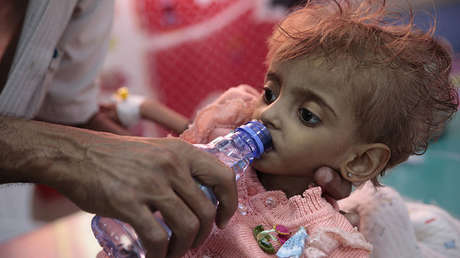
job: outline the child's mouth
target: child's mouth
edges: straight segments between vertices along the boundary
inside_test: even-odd
[[[275,149],[275,143],[273,139],[272,137],[271,144],[270,148],[266,149],[265,152],[270,152],[275,151],[276,147]]]
[[[272,144],[271,148],[268,149],[267,152],[274,151],[275,151],[275,145],[272,139]]]

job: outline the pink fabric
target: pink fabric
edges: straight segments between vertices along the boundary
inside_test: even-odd
[[[185,257],[274,257],[263,252],[254,238],[252,231],[258,225],[263,225],[265,229],[269,229],[278,224],[286,226],[294,234],[300,226],[304,226],[308,234],[313,236],[317,235],[328,240],[315,243],[315,247],[327,253],[328,257],[369,257],[371,247],[346,219],[322,197],[321,187],[314,187],[306,190],[301,196],[297,195],[288,199],[282,191],[266,191],[259,181],[254,170],[248,169],[237,183],[239,198],[239,208],[225,229],[221,230],[215,226],[211,234],[202,246],[187,253]],[[260,95],[256,90],[245,84],[227,91],[213,103],[200,111],[191,127],[182,134],[181,138],[192,143],[207,143],[216,137],[227,133],[232,129],[250,120],[252,112]],[[281,246],[277,243],[272,242],[276,250]],[[330,229],[322,235],[324,228]]]
[[[191,143],[207,143],[219,136],[221,136],[229,132],[236,127],[249,121],[256,104],[257,98],[260,94],[255,89],[248,85],[242,85],[238,87],[231,88],[224,93],[215,101],[198,112],[193,124],[179,137]]]

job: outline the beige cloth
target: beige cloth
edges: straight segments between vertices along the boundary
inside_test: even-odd
[[[371,257],[376,258],[398,257],[405,258],[456,258],[460,257],[460,251],[459,247],[460,239],[460,222],[454,218],[445,211],[436,206],[413,202],[404,201],[396,191],[389,187],[376,188],[368,181],[364,186],[352,193],[351,196],[343,200],[339,201],[340,208],[346,210],[355,210],[360,216],[360,231],[374,247]]]
[[[98,109],[97,99],[98,89],[95,84],[95,78],[107,52],[113,17],[114,0],[30,0],[28,6],[22,32],[6,85],[0,95],[0,115],[18,117],[29,119],[37,117],[47,121],[60,123],[73,124],[86,122]]]

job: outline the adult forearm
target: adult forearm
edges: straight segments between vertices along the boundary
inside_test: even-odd
[[[212,155],[197,149],[189,144],[177,139],[160,139],[120,136],[34,121],[26,121],[0,117],[0,183],[23,182],[35,182],[49,185],[62,193],[83,210],[101,215],[117,218],[133,225],[151,254],[165,258],[169,246],[174,257],[183,255],[194,243],[201,243],[211,231],[214,220],[221,227],[230,219],[237,206],[237,196],[233,172]],[[217,212],[214,206],[196,185],[194,178],[215,190],[220,203]],[[169,245],[167,234],[153,216],[151,210],[158,210],[163,216],[176,237]]]
[[[0,183],[25,182],[33,182],[45,184],[52,186],[68,181],[77,176],[67,172],[64,163],[73,163],[83,159],[85,155],[85,144],[92,138],[90,132],[84,130],[42,122],[17,119],[4,117],[0,117]]]

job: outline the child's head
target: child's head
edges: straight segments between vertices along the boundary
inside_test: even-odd
[[[445,47],[432,37],[432,32],[425,33],[414,28],[413,24],[405,25],[390,24],[386,14],[384,1],[312,1],[303,8],[291,13],[275,30],[269,41],[268,68],[265,83],[265,89],[254,115],[268,126],[273,136],[274,150],[253,164],[258,169],[269,174],[284,173],[291,176],[299,176],[309,173],[322,166],[328,166],[340,170],[345,179],[354,182],[362,182],[371,178],[377,184],[376,177],[387,169],[404,161],[412,154],[424,153],[430,140],[437,135],[456,110],[458,99],[449,77],[452,59]]]

